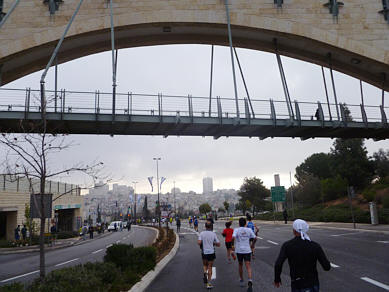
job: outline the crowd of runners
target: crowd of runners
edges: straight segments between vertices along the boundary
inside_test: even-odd
[[[318,243],[311,241],[307,233],[309,226],[304,220],[296,219],[293,224],[293,230],[294,238],[284,243],[281,248],[279,255],[275,263],[275,272],[274,287],[281,287],[281,274],[283,264],[287,258],[290,268],[291,286],[292,292],[319,292],[319,283],[316,265],[318,260],[325,271],[330,270],[330,264],[321,247]],[[251,216],[247,214],[246,218],[239,218],[239,228],[231,229],[232,221],[225,222],[225,228],[221,235],[224,237],[227,254],[227,260],[230,264],[237,259],[238,261],[239,283],[241,287],[247,287],[248,292],[252,291],[253,287],[251,260],[255,258],[255,245],[257,240],[259,229],[252,220]],[[214,287],[211,282],[213,264],[216,258],[215,247],[220,247],[221,244],[216,234],[213,230],[213,218],[208,218],[205,223],[205,230],[199,233],[198,240],[198,245],[200,246],[203,265],[203,280],[208,290]],[[189,218],[189,226],[194,228],[198,232],[198,217]],[[247,282],[244,281],[243,272],[245,266],[247,273]]]

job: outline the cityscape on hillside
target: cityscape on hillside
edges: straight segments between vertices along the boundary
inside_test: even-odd
[[[104,184],[100,182],[84,196],[83,218],[88,218],[96,222],[99,211],[103,222],[108,222],[116,218],[125,218],[134,216],[135,208],[137,216],[145,216],[145,204],[150,216],[154,216],[159,196],[155,193],[134,193],[134,189],[132,186],[122,185],[116,183],[110,188],[108,184]],[[160,201],[161,205],[168,205],[171,214],[177,213],[182,216],[187,215],[199,215],[199,206],[204,203],[208,203],[215,212],[224,208],[223,202],[229,202],[229,209],[223,213],[230,214],[235,211],[235,206],[238,202],[239,198],[236,190],[232,189],[213,189],[213,179],[210,177],[203,177],[203,193],[197,193],[193,191],[184,192],[178,187],[171,188],[170,192],[160,193]]]

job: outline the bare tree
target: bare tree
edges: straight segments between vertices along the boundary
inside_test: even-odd
[[[37,121],[20,121],[20,126],[22,130],[21,134],[3,132],[0,137],[0,144],[6,150],[5,161],[3,165],[6,174],[14,177],[23,176],[27,178],[30,182],[33,179],[39,180],[39,194],[46,194],[46,181],[74,173],[84,174],[94,182],[98,179],[107,178],[102,174],[103,162],[94,162],[90,164],[86,164],[81,162],[71,166],[58,165],[55,156],[62,152],[70,149],[74,144],[67,141],[66,135],[59,135],[51,129],[51,133],[47,132],[46,107],[46,99],[42,98],[41,109],[41,120]],[[45,276],[45,257],[44,236],[45,222],[44,203],[43,196],[41,196],[40,205],[40,238],[39,242],[40,248],[40,277],[42,281]],[[31,184],[32,194],[36,193]],[[62,196],[71,191],[59,195]]]

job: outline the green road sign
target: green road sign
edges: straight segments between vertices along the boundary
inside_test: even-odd
[[[284,187],[285,186],[273,186],[275,187],[271,187],[271,192],[272,202],[285,202],[286,195],[286,191]]]

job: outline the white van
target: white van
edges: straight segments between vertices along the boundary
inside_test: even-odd
[[[108,227],[108,231],[116,231],[121,230],[120,229],[120,224],[123,222],[119,221],[113,221],[113,223],[112,221]],[[116,230],[115,229],[115,222],[116,224]]]

